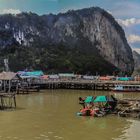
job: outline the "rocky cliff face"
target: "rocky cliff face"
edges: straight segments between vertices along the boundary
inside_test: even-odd
[[[135,63],[134,68],[134,69],[136,72],[139,68],[140,70],[140,54],[135,51],[133,51],[134,65]]]
[[[96,7],[90,8],[74,11],[69,11],[66,13],[61,13],[57,15],[51,15],[53,14],[40,16],[32,13],[23,13],[15,16],[11,15],[0,15],[0,47],[4,49],[13,45],[18,44],[18,46],[35,47],[47,48],[49,46],[60,46],[60,44],[74,50],[73,54],[77,48],[78,51],[82,50],[88,54],[88,52],[92,58],[93,55],[98,57],[92,59],[94,59],[98,58],[97,63],[104,60],[108,66],[113,67],[112,72],[116,69],[118,69],[124,72],[132,73],[134,67],[134,63],[131,49],[128,44],[123,30],[118,24],[112,16],[102,9]],[[102,65],[99,65],[101,73]],[[98,70],[98,69],[93,72]],[[91,72],[92,74],[92,69]]]

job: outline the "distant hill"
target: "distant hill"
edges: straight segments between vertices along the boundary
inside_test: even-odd
[[[133,51],[134,65],[134,74],[138,74],[139,73],[140,75],[140,54],[135,51]]]
[[[9,61],[9,65],[11,70],[15,71],[27,68],[30,69],[42,69],[42,70],[50,73],[65,72],[72,72],[84,74],[96,74],[94,73],[103,74],[110,74],[121,71],[125,73],[130,74],[133,72],[134,62],[131,49],[126,40],[124,31],[111,15],[104,10],[100,8],[96,7],[82,9],[81,10],[69,11],[65,13],[61,13],[57,15],[52,14],[39,16],[33,13],[23,13],[16,15],[0,15],[0,70],[4,69],[3,59],[8,57]]]

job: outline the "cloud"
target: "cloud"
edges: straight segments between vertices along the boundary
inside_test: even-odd
[[[112,10],[111,10],[114,16],[118,18],[118,17],[120,18],[124,17],[123,18],[135,17],[140,18],[140,12],[139,14],[140,8],[140,3],[135,1],[136,2],[132,1],[118,1],[118,2],[116,1],[113,5]]]
[[[4,9],[0,11],[0,14],[14,14],[15,15],[20,13],[22,12],[18,9]]]
[[[127,38],[129,43],[133,43],[140,42],[140,36],[136,35],[129,35],[128,38]]]
[[[130,19],[124,19],[126,20],[121,19],[117,19],[117,20],[119,24],[127,27],[132,26],[139,24],[140,24],[140,19],[132,18],[128,18]]]

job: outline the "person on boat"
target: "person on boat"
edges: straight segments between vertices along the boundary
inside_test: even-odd
[[[90,108],[93,108],[94,107],[94,103],[92,102],[88,103],[90,104]]]
[[[111,106],[111,111],[114,111],[115,107],[116,107],[117,103],[118,100],[112,95],[111,94],[111,98],[114,100],[107,103]]]
[[[92,115],[90,116],[97,117],[98,117],[98,114],[96,110],[92,109],[90,114]]]
[[[89,103],[85,103],[83,109],[82,108],[80,112],[82,113],[82,116],[92,116],[92,112],[93,108],[92,110],[93,104],[91,102]]]
[[[113,100],[117,102],[117,99],[112,95],[110,95]]]
[[[110,112],[111,110],[112,112],[112,107],[108,102],[103,106],[102,110],[105,114]]]
[[[91,116],[89,115],[90,113],[90,109],[86,107],[80,110],[80,113],[82,113],[82,116]]]
[[[79,105],[80,103],[83,107],[84,109],[85,107],[85,102],[84,101],[86,100],[81,97],[79,97]]]
[[[103,117],[105,114],[104,113],[99,111],[99,108],[91,109],[90,110],[87,106],[86,108],[81,109],[79,114],[82,116],[86,116],[99,117]]]
[[[89,106],[85,106],[85,108],[81,109],[80,112],[82,115],[83,116],[93,116],[93,109]]]
[[[92,109],[94,107],[94,103],[92,102],[88,103],[86,103],[85,106],[86,107],[89,109]]]
[[[100,104],[98,107],[96,107],[97,112],[99,116],[104,116],[106,113],[104,106]]]
[[[94,109],[93,110],[91,113],[93,117],[102,117],[106,114],[97,107]]]

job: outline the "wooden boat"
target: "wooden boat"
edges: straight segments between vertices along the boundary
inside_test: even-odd
[[[115,85],[115,86],[112,90],[112,91],[119,92],[140,92],[140,85]]]

